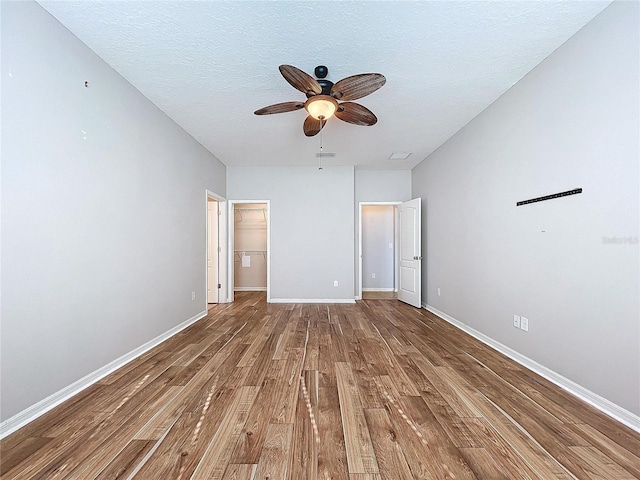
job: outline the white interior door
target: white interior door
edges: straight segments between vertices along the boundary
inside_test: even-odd
[[[421,199],[417,198],[401,204],[399,208],[400,216],[399,278],[398,299],[415,307],[421,308],[421,265],[422,261],[421,242]]]
[[[218,211],[219,203],[210,199],[207,203],[208,208],[207,235],[207,303],[219,303],[219,248],[218,219],[219,215]]]

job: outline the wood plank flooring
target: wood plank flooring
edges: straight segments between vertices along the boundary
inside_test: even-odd
[[[426,311],[413,308],[394,300],[363,300],[354,305],[298,305],[266,304],[264,293],[237,293],[236,303],[213,306],[208,316],[0,442],[0,479],[208,479],[235,480],[322,479],[369,480],[438,479],[640,479],[640,435],[614,421]]]
[[[376,299],[380,300],[384,299],[388,300],[393,299],[397,299],[397,292],[379,291],[362,291],[362,299],[365,300],[372,299]]]

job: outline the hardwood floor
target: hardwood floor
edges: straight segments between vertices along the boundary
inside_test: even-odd
[[[215,306],[206,317],[2,441],[1,479],[300,479],[390,480],[413,479],[640,479],[640,436],[427,312],[390,300],[365,300],[353,305],[299,305],[267,304],[261,293],[238,293],[235,303]]]
[[[377,299],[382,300],[384,299],[389,300],[393,299],[397,299],[397,292],[377,291],[362,291],[362,300]]]

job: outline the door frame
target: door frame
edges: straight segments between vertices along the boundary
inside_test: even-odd
[[[357,254],[358,262],[357,272],[358,284],[355,300],[361,300],[362,298],[363,269],[362,260],[362,247],[363,249],[362,238],[363,227],[362,218],[363,206],[394,206],[394,247],[394,288],[397,292],[398,284],[398,266],[399,254],[398,241],[399,233],[398,210],[398,206],[402,204],[402,201],[382,202],[373,202],[361,201],[359,202],[358,219],[358,250]]]
[[[225,232],[226,226],[226,210],[225,206],[227,202],[225,198],[207,189],[205,191],[205,213],[206,217],[205,226],[206,243],[205,248],[205,305],[208,310],[208,276],[209,232],[209,221],[208,204],[211,199],[218,203],[218,246],[219,250],[218,255],[218,282],[221,286],[218,293],[218,303],[227,303],[227,285],[226,281],[227,277],[227,245]]]
[[[227,214],[228,221],[227,238],[227,245],[232,246],[228,249],[227,262],[228,266],[227,273],[227,284],[230,288],[227,289],[227,302],[234,302],[234,257],[234,249],[233,249],[235,234],[235,204],[245,204],[249,203],[256,204],[266,204],[267,240],[267,250],[266,254],[267,270],[267,288],[266,292],[267,296],[266,302],[271,303],[271,290],[270,286],[271,270],[270,252],[271,234],[270,200],[229,200]]]

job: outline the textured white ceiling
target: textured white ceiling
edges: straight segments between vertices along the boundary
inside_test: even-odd
[[[316,65],[327,65],[332,82],[357,73],[377,72],[385,75],[388,83],[382,89],[357,101],[375,112],[379,123],[369,127],[355,126],[332,118],[323,131],[324,152],[336,152],[335,158],[322,160],[326,164],[355,165],[359,168],[412,168],[496,99],[608,5],[610,1],[426,1],[420,2],[308,1],[89,1],[40,1],[41,5],[226,165],[316,165],[321,136],[306,138],[302,130],[305,110],[267,116],[254,116],[255,109],[274,103],[305,99],[304,95],[290,86],[278,72],[278,64],[291,64],[311,74]],[[388,161],[392,152],[413,152],[407,160]]]

